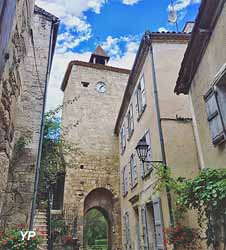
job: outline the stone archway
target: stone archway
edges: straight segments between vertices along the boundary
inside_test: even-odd
[[[92,209],[96,209],[100,211],[104,216],[108,223],[108,248],[109,250],[118,249],[115,247],[119,244],[118,240],[121,240],[115,235],[118,235],[118,231],[116,234],[115,230],[116,226],[118,229],[118,225],[116,225],[116,224],[118,220],[118,215],[115,210],[115,207],[119,206],[118,205],[118,203],[114,198],[113,194],[108,189],[102,188],[97,188],[93,190],[86,196],[86,197],[84,201],[84,216]]]

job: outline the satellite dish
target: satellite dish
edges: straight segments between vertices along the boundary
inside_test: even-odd
[[[177,21],[177,12],[173,9],[171,9],[170,11],[169,9],[168,22],[172,23],[176,23]]]

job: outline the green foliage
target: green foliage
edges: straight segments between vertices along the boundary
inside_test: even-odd
[[[209,246],[212,244],[215,248],[220,244],[222,231],[222,223],[226,221],[226,169],[208,169],[202,170],[198,176],[193,179],[178,178],[176,179],[172,178],[169,168],[164,172],[163,166],[161,169],[156,171],[157,176],[158,180],[157,188],[159,189],[165,185],[167,185],[175,195],[175,204],[176,210],[175,214],[182,216],[189,209],[196,209],[198,212],[198,216],[200,227],[203,225],[207,225],[206,235],[207,237],[207,245]]]
[[[42,150],[42,154],[40,174],[39,181],[39,193],[46,192],[46,186],[51,183],[54,183],[56,179],[56,174],[59,172],[64,172],[67,165],[65,158],[73,149],[72,145],[70,145],[64,140],[63,135],[60,134],[61,130],[61,120],[56,115],[50,112],[45,115],[45,123],[43,143]]]
[[[53,232],[58,235],[61,236],[67,235],[69,232],[69,227],[66,223],[65,220],[61,219],[56,219],[51,221],[51,226],[52,232]]]
[[[102,214],[102,213],[95,209],[90,210],[85,217],[84,232],[84,239],[85,245],[92,246],[96,244],[97,242],[97,240],[102,240],[102,241],[107,239],[107,234],[108,228],[107,222],[105,218]]]
[[[1,233],[0,231],[0,249],[5,250],[36,250],[38,249],[38,245],[41,243],[43,235],[38,233],[36,233],[36,237],[32,238],[33,239],[27,240],[25,237],[25,240],[22,240],[22,238],[21,231],[25,232],[27,229],[26,230],[20,225],[16,228],[14,228],[4,233]]]

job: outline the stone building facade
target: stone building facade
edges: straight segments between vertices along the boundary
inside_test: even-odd
[[[156,181],[155,170],[163,163],[170,167],[173,177],[183,176],[192,178],[198,174],[199,166],[191,116],[189,101],[187,97],[181,96],[177,100],[174,96],[173,90],[180,67],[181,62],[191,34],[181,33],[148,33],[143,36],[128,82],[115,127],[115,133],[119,136],[120,164],[120,172],[122,227],[123,249],[141,250],[161,250],[165,249],[163,228],[168,228],[173,221],[171,217],[172,213],[172,199],[165,189],[157,194],[155,188]],[[142,141],[148,145],[148,154],[143,165],[137,154],[136,150],[137,144]],[[189,226],[196,227],[197,226],[194,214],[188,214],[183,223]],[[160,130],[163,136],[161,139]]]
[[[209,0],[203,1],[200,10],[194,29],[190,43],[184,57],[182,65],[175,89],[176,94],[182,94],[189,95],[191,102],[195,132],[199,158],[202,168],[226,168],[226,149],[225,145],[226,137],[226,64],[226,49],[225,45],[226,37],[226,31],[225,27],[226,21],[226,1],[213,1]],[[211,111],[213,115],[211,118]]]
[[[72,152],[69,159],[71,167],[66,169],[64,197],[64,203],[65,219],[71,216],[77,219],[77,231],[80,244],[83,250],[83,225],[84,217],[89,210],[96,207],[105,217],[108,223],[108,239],[109,249],[115,250],[121,248],[121,231],[120,208],[119,162],[118,139],[114,132],[114,125],[128,78],[129,71],[125,69],[117,68],[106,65],[109,59],[101,47],[99,46],[91,56],[90,62],[72,61],[69,65],[63,81],[62,88],[64,92],[64,102],[62,116],[62,121],[65,140],[75,146],[75,153]]]
[[[59,21],[56,17],[46,12],[42,9],[34,6],[34,1],[21,1],[16,2],[14,17],[12,23],[11,32],[7,47],[5,48],[6,60],[2,71],[0,89],[1,102],[0,105],[0,153],[1,157],[0,164],[0,171],[1,175],[0,180],[0,199],[1,203],[0,212],[1,226],[5,227],[9,224],[27,223],[29,215],[34,186],[35,166],[37,155],[41,121],[41,117],[44,103],[44,90],[49,78],[51,64],[56,42],[57,32]],[[1,10],[6,11],[6,7]]]

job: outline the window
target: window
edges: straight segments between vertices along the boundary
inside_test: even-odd
[[[123,153],[126,147],[126,135],[125,126],[123,123],[123,125],[120,132],[120,139],[121,149],[121,153]]]
[[[146,162],[143,164],[141,161],[141,175],[143,178],[148,175],[152,172],[152,162],[151,164],[152,159],[151,144],[150,134],[148,130],[140,141],[145,141],[149,147],[148,150],[147,159],[146,157]]]
[[[123,236],[124,242],[124,249],[126,250],[130,250],[132,248],[131,245],[130,230],[129,218],[129,214],[130,213],[126,212],[123,217],[125,218],[123,218],[124,220],[124,238]]]
[[[134,129],[134,125],[133,112],[133,107],[131,103],[130,106],[127,116],[127,126],[128,136],[128,140],[129,140],[133,133]]]
[[[126,165],[123,169],[122,180],[122,185],[123,195],[126,196],[128,192],[128,184],[129,186],[128,181],[128,169]]]
[[[88,82],[81,81],[83,82],[80,83],[84,86],[82,87],[88,87],[90,83]]]
[[[135,187],[137,183],[137,168],[136,163],[135,156],[133,153],[130,158],[130,168],[131,184],[131,188]]]
[[[206,106],[207,118],[209,125],[211,133],[212,139],[213,144],[216,145],[220,144],[225,141],[226,137],[226,129],[225,131],[226,123],[226,110],[225,106],[226,98],[226,87],[223,85],[219,85],[214,87],[213,87],[208,91],[204,97],[205,104]]]
[[[145,88],[144,76],[143,75],[139,82],[136,93],[136,107],[138,115],[138,120],[139,120],[146,107],[146,103]]]
[[[164,241],[163,228],[164,228],[163,224],[162,209],[161,202],[160,198],[157,198],[152,201],[153,202],[148,204],[144,204],[141,208],[141,218],[143,233],[144,250],[154,249],[158,250],[162,250],[165,249],[164,245]]]

